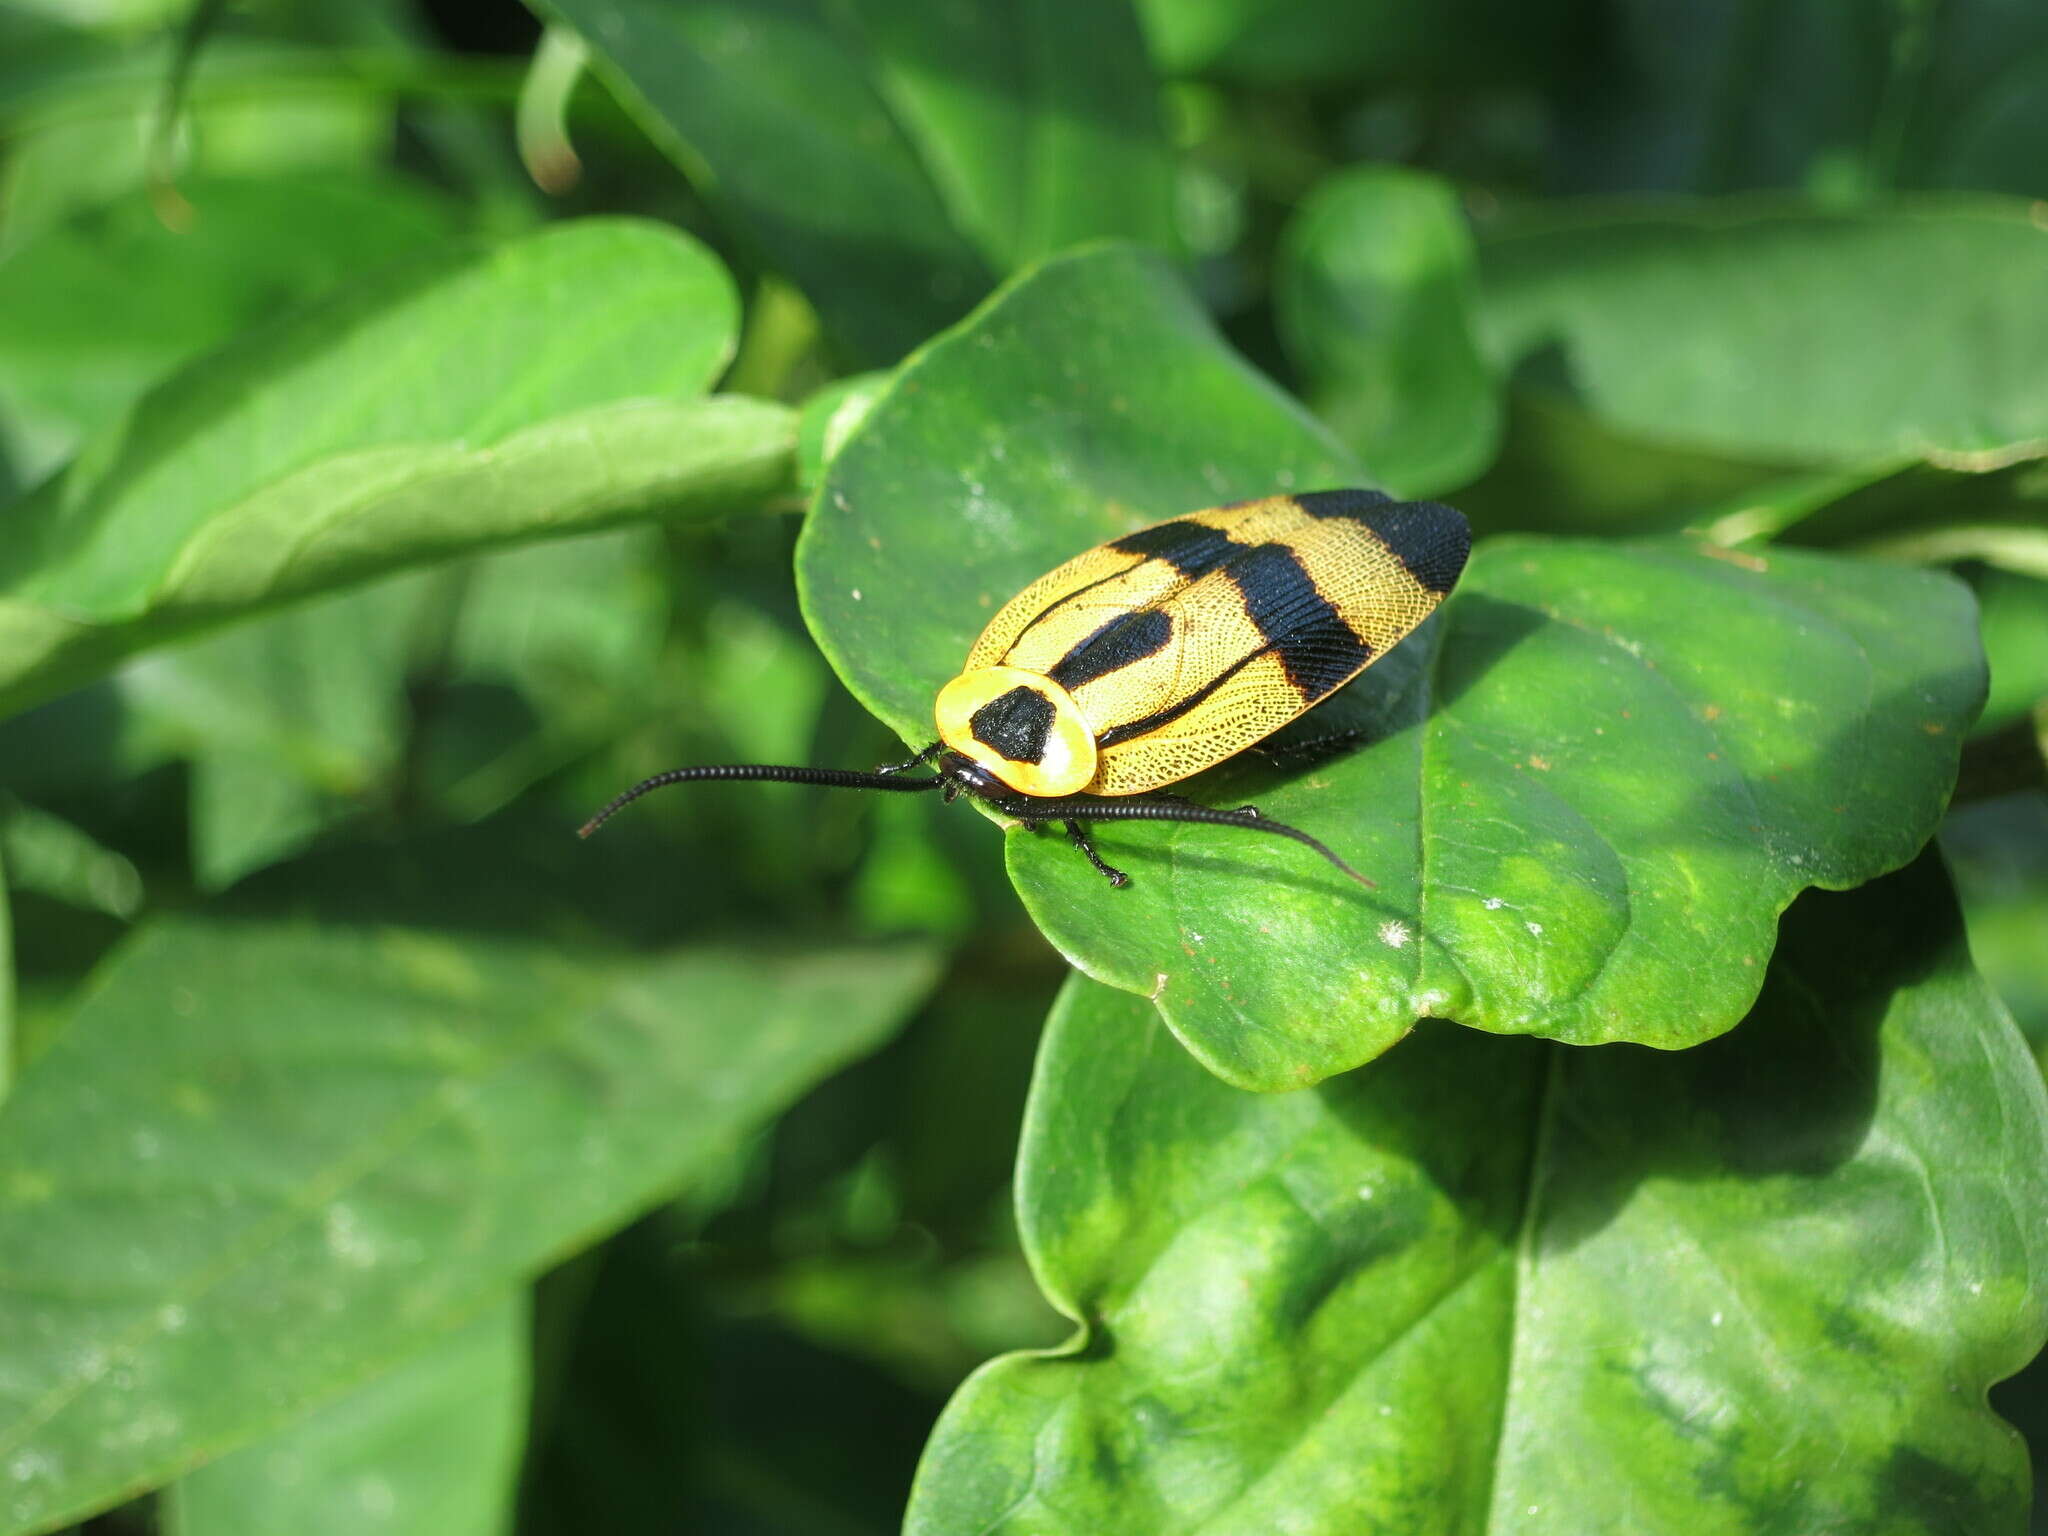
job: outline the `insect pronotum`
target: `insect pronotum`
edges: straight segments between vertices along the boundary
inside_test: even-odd
[[[934,703],[938,739],[909,761],[870,772],[780,765],[713,765],[679,768],[653,776],[616,797],[580,829],[586,837],[625,805],[654,789],[697,780],[765,780],[857,789],[968,795],[1033,828],[1058,820],[1093,866],[1118,887],[1129,878],[1100,859],[1086,832],[1091,821],[1151,820],[1236,827],[1282,836],[1307,846],[1361,884],[1373,884],[1308,832],[1262,817],[1252,805],[1226,810],[1194,804],[1161,791],[1257,743],[1338,689],[1414,630],[1454,586],[1469,555],[1469,526],[1456,509],[1361,490],[1333,490],[1247,501],[1172,518],[1091,548],[1027,587],[998,611]]]

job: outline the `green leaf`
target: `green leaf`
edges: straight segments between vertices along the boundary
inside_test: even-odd
[[[1501,426],[1500,387],[1473,336],[1478,281],[1472,239],[1454,191],[1438,179],[1396,167],[1360,167],[1326,180],[1295,214],[1282,240],[1274,297],[1283,340],[1310,386],[1308,400],[1384,486],[1401,496],[1427,496],[1465,484],[1486,467],[1497,448]]]
[[[1141,38],[1124,0],[1036,0],[1017,6],[932,7],[917,0],[713,0],[680,7],[653,0],[547,0],[543,8],[583,32],[603,73],[719,211],[800,287],[853,357],[868,364],[892,362],[983,296],[997,274],[1088,236],[1121,235],[1172,245],[1172,170]]]
[[[1519,1536],[1614,1531],[1749,1536],[1759,1532],[2018,1533],[2029,1501],[2024,1445],[1984,1404],[1985,1388],[2024,1364],[2048,1332],[2048,1096],[2010,1021],[1970,966],[1952,895],[1934,857],[1853,894],[1808,896],[1794,911],[1759,1006],[1736,1035],[1678,1056],[1623,1048],[1588,1051],[1430,1028],[1372,1067],[1302,1093],[1253,1097],[1216,1082],[1175,1051],[1140,1003],[1076,978],[1053,1016],[1037,1070],[1019,1170],[1020,1222],[1041,1286],[1082,1331],[1066,1350],[997,1360],[962,1388],[935,1431],[911,1502],[909,1532],[1515,1532]]]
[[[256,1536],[289,1531],[299,1536],[494,1536],[507,1529],[524,1440],[529,1361],[527,1309],[524,1294],[503,1298],[474,1320],[438,1339],[390,1371],[269,1436],[189,1474],[171,1489],[166,1514],[168,1536]]]
[[[1528,383],[1565,391],[1611,427],[1672,446],[1823,467],[1915,458],[1980,470],[2048,453],[2048,233],[2029,204],[1980,199],[1921,200],[1862,214],[1830,214],[1756,200],[1657,207],[1580,205],[1504,223],[1481,244],[1483,342],[1502,368],[1521,368]]]
[[[68,220],[23,243],[0,262],[0,404],[29,422],[43,452],[39,460],[15,466],[25,479],[36,479],[74,450],[80,437],[104,428],[171,367],[228,339],[258,318],[352,277],[447,241],[454,223],[447,203],[397,177],[299,175],[287,178],[201,181],[179,187],[190,209],[188,225],[173,232],[140,193]]]
[[[1129,889],[1112,891],[1059,839],[1011,832],[1010,871],[1041,930],[1086,974],[1155,999],[1175,1033],[1212,1069],[1245,1087],[1293,1087],[1365,1062],[1432,1014],[1498,1032],[1687,1046],[1730,1028],[1755,999],[1781,910],[1806,886],[1848,887],[1905,863],[1934,830],[1985,683],[1970,600],[1956,581],[1911,569],[1787,551],[1758,556],[1678,543],[1619,545],[1496,540],[1482,545],[1443,614],[1302,727],[1360,729],[1370,744],[1309,770],[1278,771],[1246,755],[1190,784],[1199,800],[1259,806],[1328,843],[1379,884],[1365,894],[1293,845],[1206,828],[1131,825],[1102,829],[1103,856],[1133,873]],[[1156,262],[1115,250],[1051,261],[909,364],[831,466],[799,548],[799,581],[812,631],[854,694],[917,747],[931,740],[931,701],[996,605],[1071,554],[1154,519],[1258,494],[1357,483],[1358,476],[1309,419],[1227,351],[1192,302]]]
[[[743,398],[692,400],[731,355],[734,299],[724,272],[693,242],[647,224],[593,220],[560,225],[479,256],[465,254],[372,281],[248,337],[154,389],[127,422],[16,511],[16,536],[0,554],[0,707],[18,708],[103,670],[115,658],[166,638],[388,571],[516,541],[561,536],[641,518],[732,510],[775,494],[792,474],[795,416],[784,408]]]
[[[732,1142],[826,1073],[881,1040],[925,991],[935,965],[923,947],[818,948],[801,955],[725,944],[637,956],[504,928],[546,905],[551,889],[478,871],[476,890],[454,891],[431,855],[398,862],[384,856],[384,906],[367,913],[332,876],[150,927],[97,976],[90,1000],[32,1068],[0,1117],[0,1469],[6,1470],[0,1532],[43,1530],[166,1479],[397,1363],[453,1322],[731,1155]],[[437,914],[433,928],[394,917],[400,898]]]
[[[802,403],[799,430],[799,484],[812,490],[822,478],[826,466],[887,386],[889,374],[879,371],[846,376],[817,391]]]

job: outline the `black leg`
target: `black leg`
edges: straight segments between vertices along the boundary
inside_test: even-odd
[[[910,759],[899,763],[879,766],[873,771],[885,775],[892,775],[913,769],[924,764],[940,751],[943,742],[935,742]]]
[[[1366,739],[1368,733],[1361,729],[1347,729],[1303,739],[1279,743],[1269,741],[1255,745],[1251,750],[1272,761],[1298,765],[1303,765],[1330,758]]]
[[[1087,835],[1085,821],[1069,820],[1065,823],[1070,841],[1083,853],[1096,870],[1104,876],[1115,887],[1123,887],[1129,883],[1129,876],[1124,872],[1106,864],[1099,856]]]

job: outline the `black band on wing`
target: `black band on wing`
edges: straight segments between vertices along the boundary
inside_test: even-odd
[[[1470,529],[1465,517],[1454,509],[1433,502],[1396,502],[1382,493],[1362,490],[1335,490],[1301,494],[1294,499],[1303,511],[1316,518],[1347,518],[1361,523],[1385,544],[1421,586],[1437,594],[1449,593],[1461,574],[1470,552]]]
[[[1372,651],[1321,593],[1293,550],[1282,543],[1257,545],[1229,563],[1223,570],[1238,586],[1248,614],[1307,703],[1315,702],[1339,686],[1371,660]]]
[[[1145,609],[1115,616],[1069,650],[1046,674],[1069,692],[1162,650],[1172,638],[1173,623],[1170,615],[1161,609]]]

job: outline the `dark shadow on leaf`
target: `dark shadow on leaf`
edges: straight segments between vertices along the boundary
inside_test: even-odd
[[[1662,1052],[1634,1045],[1575,1047],[1518,1038],[1495,1038],[1434,1020],[1380,1060],[1317,1089],[1339,1103],[1362,1073],[1414,1072],[1407,1094],[1422,1102],[1448,1093],[1486,1101],[1497,1120],[1499,1141],[1516,1147],[1522,1170],[1510,1219],[1488,1214],[1489,1229],[1520,1228],[1533,1198],[1540,1251],[1567,1252],[1604,1229],[1647,1182],[1736,1180],[1780,1185],[1827,1179],[1865,1144],[1877,1105],[1881,1027],[1898,993],[1926,981],[1960,943],[1955,904],[1935,855],[1928,852],[1906,869],[1848,893],[1808,891],[1785,915],[1781,940],[1756,1006],[1735,1031],[1688,1051]],[[1447,1193],[1462,1187],[1459,1167],[1431,1157],[1417,1150]]]

